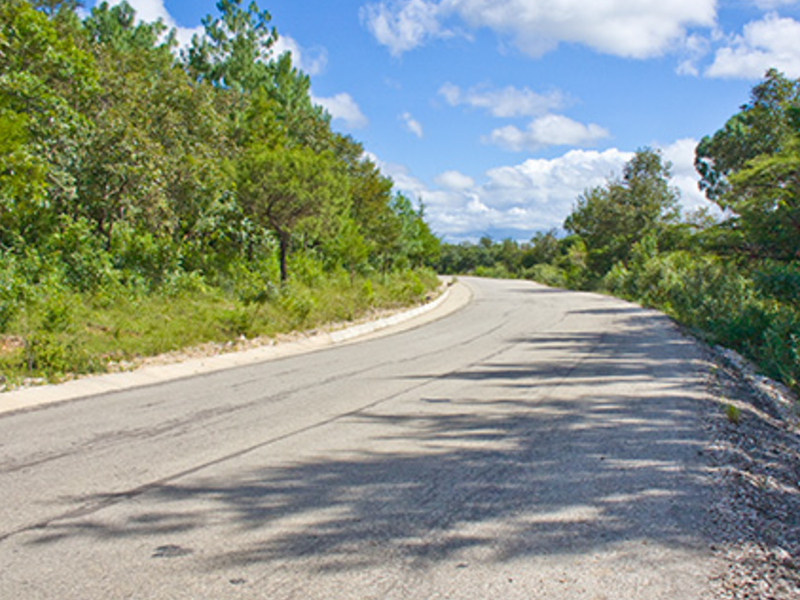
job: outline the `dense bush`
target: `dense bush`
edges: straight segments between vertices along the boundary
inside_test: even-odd
[[[684,252],[675,252],[651,257],[626,267],[619,263],[604,280],[605,288],[618,295],[662,310],[710,341],[740,351],[760,364],[771,375],[797,388],[800,381],[800,304],[797,296],[785,296],[783,286],[765,286],[760,278],[766,272],[774,272],[775,265],[765,265],[763,269],[755,268],[754,273],[727,260]],[[795,271],[793,266],[787,265],[778,272]]]

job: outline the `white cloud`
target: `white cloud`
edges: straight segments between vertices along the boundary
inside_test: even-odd
[[[426,206],[426,214],[434,231],[449,240],[476,239],[491,230],[518,231],[518,240],[528,239],[534,232],[560,226],[571,210],[577,196],[588,188],[603,184],[608,177],[621,172],[622,167],[632,154],[613,149],[602,152],[574,150],[552,160],[540,159],[528,160],[520,164],[493,169],[486,173],[484,182],[480,184],[460,172],[450,171],[439,175],[435,181],[442,189],[433,189],[410,174],[404,166],[383,163],[373,157],[383,172],[394,180],[395,188],[415,200],[422,200]]]
[[[685,210],[690,211],[700,208],[710,208],[716,210],[716,205],[710,202],[699,189],[699,176],[694,166],[695,151],[698,141],[691,138],[682,138],[669,145],[662,147],[664,159],[672,163],[672,183],[681,193],[681,205]]]
[[[329,113],[334,120],[342,120],[346,126],[351,129],[364,128],[368,123],[368,119],[362,112],[360,108],[353,98],[348,93],[341,93],[334,96],[326,98],[312,96],[312,102],[321,106]]]
[[[464,92],[457,86],[447,82],[440,88],[439,93],[452,106],[465,105],[486,110],[495,117],[505,118],[542,115],[552,110],[563,107],[566,103],[565,97],[560,92],[555,91],[544,94],[539,94],[526,87],[521,89],[512,86],[508,86],[502,89],[491,89],[476,87]]]
[[[384,173],[394,180],[396,189],[414,200],[422,200],[426,206],[426,214],[434,231],[449,241],[474,240],[491,231],[517,232],[514,237],[520,240],[529,239],[535,232],[560,227],[573,208],[578,197],[588,189],[606,184],[609,179],[621,176],[624,165],[633,157],[633,153],[613,148],[601,152],[593,150],[572,150],[554,159],[530,159],[521,163],[492,169],[485,173],[482,182],[476,182],[470,177],[457,171],[447,171],[434,178],[439,189],[430,187],[412,175],[403,166],[382,163],[377,157],[370,156]],[[661,149],[665,158],[673,164],[673,184],[681,193],[681,205],[688,210],[712,206],[697,189],[698,178],[693,166],[695,139],[679,139]]]
[[[698,65],[699,61],[707,55],[710,51],[711,43],[709,39],[699,35],[690,35],[684,41],[681,53],[682,57],[676,70],[679,75],[699,76],[700,72]]]
[[[404,124],[407,130],[422,140],[424,133],[423,128],[420,122],[413,118],[413,116],[408,112],[404,112],[400,117]]]
[[[474,187],[475,183],[472,178],[458,171],[451,170],[442,173],[436,177],[434,181],[439,186],[453,190],[465,190]]]
[[[422,44],[429,38],[439,37],[447,34],[440,26],[439,18],[440,8],[436,3],[425,0],[405,0],[400,2],[372,4],[362,7],[360,11],[361,20],[367,27],[379,43],[388,47],[392,55],[397,56]]]
[[[609,0],[590,2],[583,0],[551,0],[547,2],[527,0],[395,0],[368,5],[362,9],[362,20],[380,43],[388,47],[394,56],[422,45],[430,39],[450,34],[443,24],[447,18],[457,17],[472,28],[487,28],[502,36],[507,37],[524,53],[537,57],[555,48],[562,42],[582,44],[603,53],[632,58],[647,58],[664,54],[686,37],[690,27],[711,27],[715,24],[717,0],[639,0],[633,4],[627,0]]]
[[[513,125],[495,129],[485,141],[508,150],[517,151],[525,150],[534,151],[550,146],[590,146],[602,139],[609,137],[609,131],[595,124],[585,125],[562,115],[547,115],[532,121],[524,131]]]
[[[713,63],[705,72],[709,77],[731,78],[761,78],[769,68],[776,68],[788,76],[794,78],[800,76],[800,22],[790,18],[783,18],[772,12],[761,20],[752,22],[746,25],[741,36],[735,36],[729,45],[718,50]]]

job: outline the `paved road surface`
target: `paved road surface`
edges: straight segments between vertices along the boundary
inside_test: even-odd
[[[699,417],[704,399],[694,348],[665,318],[610,298],[552,290],[531,283],[467,280],[474,302],[446,318],[396,335],[174,382],[0,416],[0,598],[9,600],[296,599],[683,599],[705,598],[717,566],[705,537],[709,481],[702,452],[705,440]]]

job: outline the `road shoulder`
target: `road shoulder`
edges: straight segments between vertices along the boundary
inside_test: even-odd
[[[16,390],[0,394],[0,415],[39,407],[51,404],[142,387],[267,361],[280,359],[347,343],[359,342],[412,329],[445,317],[469,304],[472,294],[466,285],[453,279],[446,283],[443,293],[429,303],[367,322],[354,324],[330,331],[318,331],[298,334],[278,340],[264,340],[263,344],[246,350],[221,353],[184,360],[171,360],[164,364],[147,364],[134,370],[79,378],[71,381]]]

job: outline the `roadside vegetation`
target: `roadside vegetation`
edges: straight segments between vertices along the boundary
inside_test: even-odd
[[[440,243],[410,200],[398,194],[356,140],[332,130],[330,116],[311,100],[309,77],[292,64],[291,56],[273,53],[277,36],[268,13],[242,0],[221,0],[189,47],[179,52],[174,35],[161,23],[139,23],[129,5],[100,4],[82,19],[71,0],[3,0],[0,7],[0,390],[28,379],[56,380],[72,373],[103,372],[109,364],[207,342],[269,335],[357,317],[377,308],[402,306],[420,301],[438,283],[433,271],[424,267],[436,259]]]
[[[756,362],[764,372],[800,392],[800,80],[790,80],[772,69],[752,91],[750,101],[719,130],[701,141],[696,150],[696,165],[705,195],[723,211],[720,218],[703,211],[681,215],[678,192],[670,185],[670,167],[656,150],[640,149],[618,177],[579,196],[562,230],[536,234],[529,243],[483,239],[477,244],[444,244],[438,266],[442,273],[528,278],[556,287],[607,292],[648,306],[659,308],[708,341],[735,349]]]

